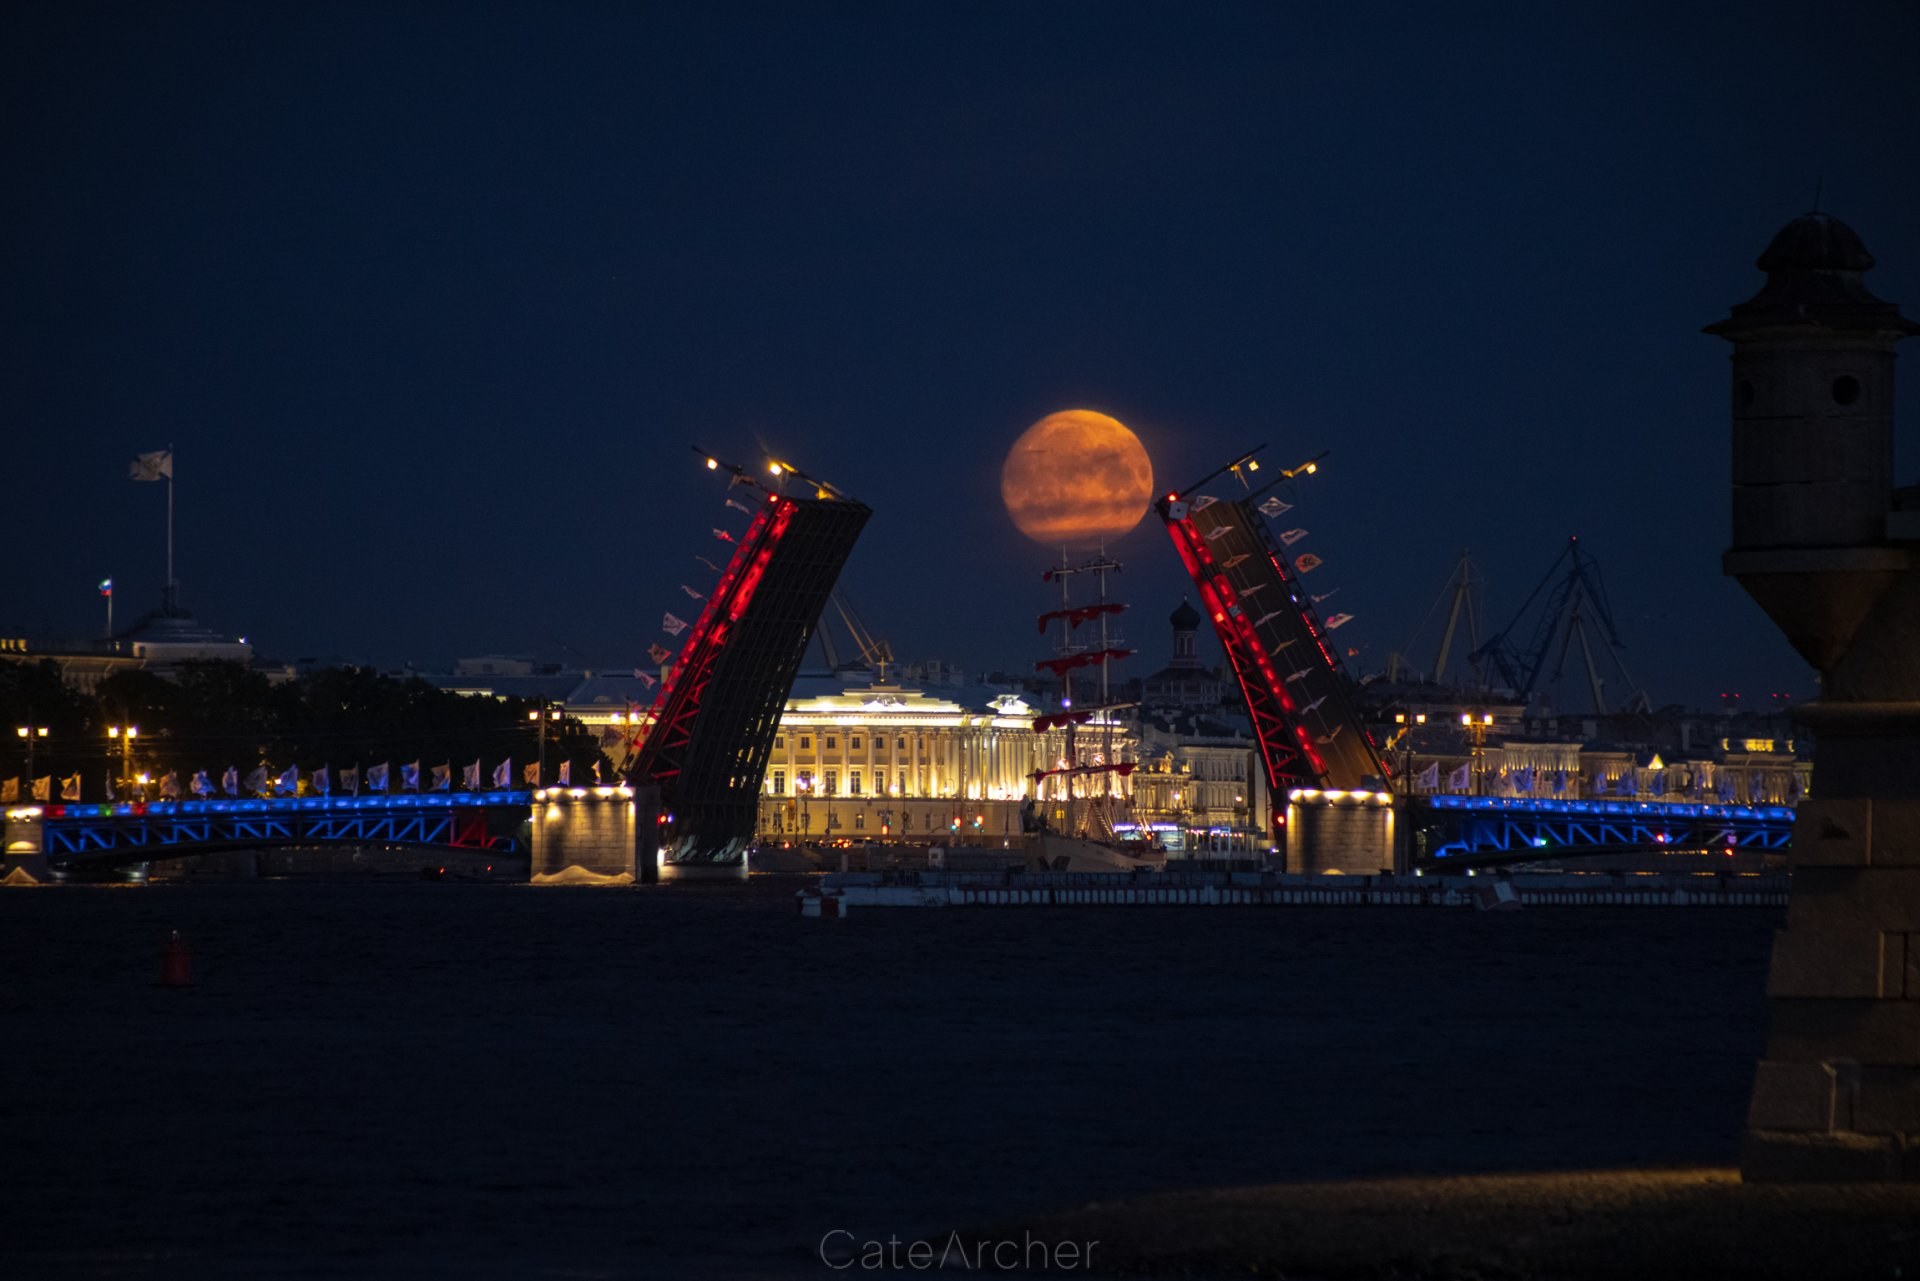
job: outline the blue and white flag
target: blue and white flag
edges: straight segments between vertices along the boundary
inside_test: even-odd
[[[402,791],[418,792],[419,788],[420,763],[416,758],[415,762],[402,764]]]
[[[213,793],[215,789],[210,777],[206,771],[201,770],[195,772],[190,785],[191,792],[198,797],[205,797]]]
[[[355,766],[342,771],[340,782],[342,789],[352,795],[359,795],[360,775],[359,768]]]
[[[269,778],[268,772],[263,765],[252,770],[245,780],[246,791],[262,796],[268,792]]]
[[[512,768],[511,759],[509,758],[500,763],[494,770],[492,776],[492,784],[494,788],[504,790],[510,787],[512,782]]]
[[[222,788],[229,797],[237,797],[240,793],[240,781],[236,766],[231,766],[223,773]]]
[[[1465,792],[1470,784],[1470,765],[1464,762],[1449,774],[1447,782],[1448,789],[1453,792]]]
[[[482,762],[477,758],[471,765],[463,767],[463,786],[469,791],[479,791],[482,785]]]
[[[367,774],[367,782],[369,791],[376,793],[385,793],[390,791],[390,764],[384,763],[368,769]]]
[[[179,777],[177,771],[169,771],[163,776],[160,786],[160,791],[162,796],[169,799],[177,799],[181,793]]]
[[[323,796],[329,794],[331,785],[329,767],[324,765],[311,774],[310,781],[312,789],[315,793]]]
[[[1417,785],[1424,790],[1430,792],[1438,789],[1440,780],[1439,773],[1439,763],[1436,761],[1429,764],[1416,778]]]
[[[451,785],[451,768],[450,763],[443,763],[442,765],[431,767],[432,782],[431,791],[450,791]]]
[[[297,766],[293,766],[284,771],[277,781],[277,789],[280,793],[289,795],[297,793],[299,784]]]

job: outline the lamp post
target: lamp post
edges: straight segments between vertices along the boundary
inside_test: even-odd
[[[48,737],[50,732],[47,726],[16,726],[15,733],[26,743],[27,761],[27,779],[29,796],[34,782],[34,755],[37,741]]]
[[[1461,723],[1467,728],[1470,739],[1470,794],[1481,795],[1482,784],[1485,734],[1494,721],[1492,714],[1483,714],[1477,717],[1470,713],[1461,713]]]
[[[1427,720],[1425,713],[1415,713],[1410,716],[1406,713],[1395,713],[1395,722],[1403,727],[1400,736],[1403,747],[1402,791],[1404,796],[1412,796],[1413,782],[1411,763],[1414,749],[1412,734],[1415,727],[1424,724]]]
[[[133,741],[139,734],[138,726],[130,725],[125,726],[111,725],[107,727],[107,735],[110,741],[110,749],[113,740],[118,740],[122,750],[122,761],[121,776],[123,780],[132,777],[131,754]]]
[[[795,786],[800,802],[803,835],[810,835],[810,813],[809,809],[810,777],[804,774],[796,777]]]
[[[546,777],[546,748],[547,724],[549,719],[558,722],[564,716],[561,711],[549,709],[543,700],[535,709],[528,712],[528,719],[537,723],[538,741],[538,764],[539,776],[544,787]]]

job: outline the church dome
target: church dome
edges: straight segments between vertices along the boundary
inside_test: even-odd
[[[1170,616],[1170,623],[1175,630],[1184,631],[1198,630],[1201,620],[1199,613],[1193,608],[1187,599],[1183,597],[1181,604]]]
[[[1872,268],[1875,261],[1857,234],[1843,222],[1825,213],[1813,212],[1794,219],[1778,232],[1755,264],[1768,273],[1803,270],[1863,272]]]

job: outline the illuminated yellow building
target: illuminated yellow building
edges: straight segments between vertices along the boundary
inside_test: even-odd
[[[762,840],[950,840],[996,844],[1021,837],[1023,806],[1037,796],[1054,824],[1066,821],[1068,779],[1049,777],[1037,791],[1033,773],[1066,764],[1066,730],[1032,731],[1036,710],[1021,695],[972,687],[930,691],[857,678],[859,685],[802,676],[786,706],[762,787],[759,827]],[[1077,757],[1083,765],[1133,759],[1134,733],[1126,726],[1096,723],[1076,729]],[[1097,773],[1072,780],[1074,797],[1101,796],[1110,783]],[[1112,792],[1124,802],[1129,780],[1111,777]]]

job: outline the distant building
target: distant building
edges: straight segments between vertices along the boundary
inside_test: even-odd
[[[1185,598],[1169,618],[1173,634],[1172,655],[1165,667],[1140,680],[1140,700],[1144,705],[1192,708],[1217,708],[1222,702],[1227,690],[1219,672],[1206,666],[1199,657],[1197,639],[1202,617]]]
[[[243,637],[232,637],[201,625],[188,610],[177,608],[146,614],[127,629],[110,637],[62,640],[21,637],[0,638],[0,658],[27,661],[51,660],[59,667],[64,683],[88,695],[96,691],[101,681],[118,671],[145,669],[165,677],[173,674],[182,664],[195,661],[227,661],[251,664],[254,647]]]

